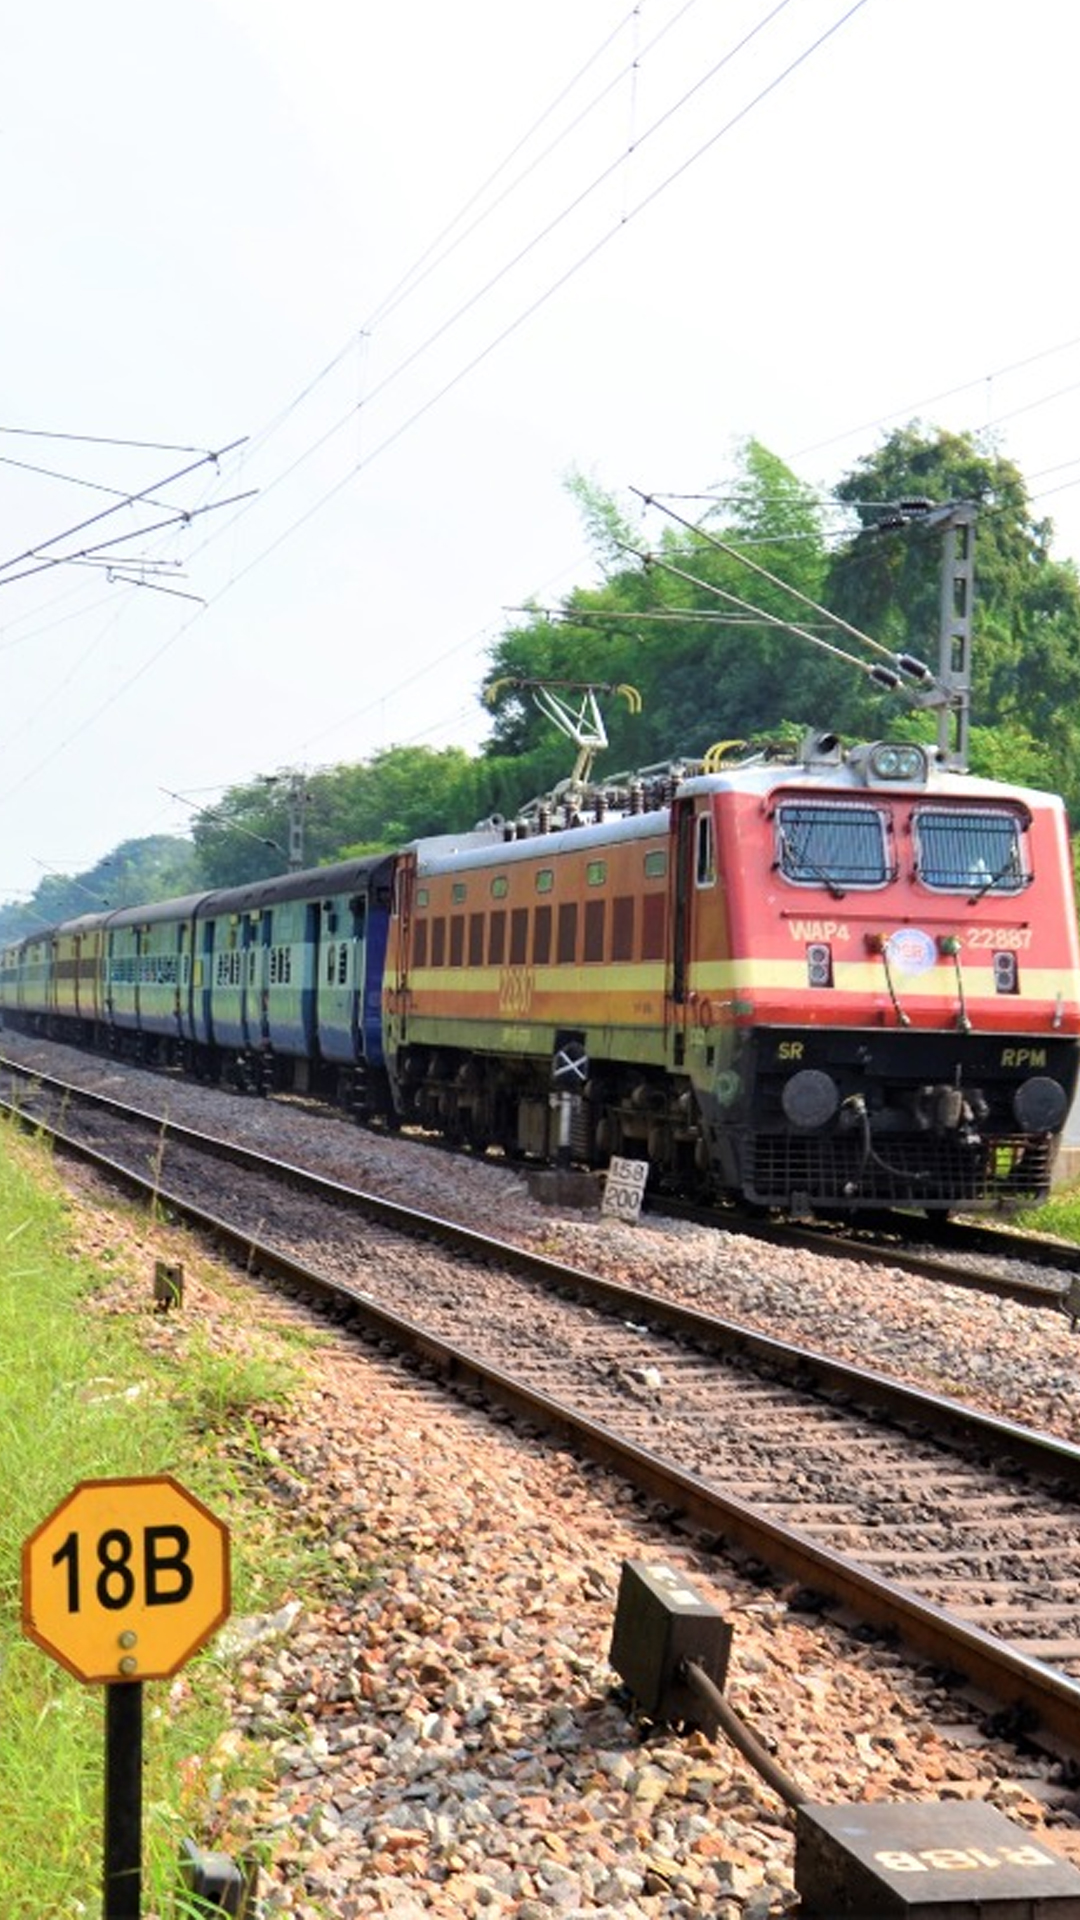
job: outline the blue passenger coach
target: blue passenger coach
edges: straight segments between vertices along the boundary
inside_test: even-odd
[[[383,855],[139,907],[80,917],[6,947],[0,965],[0,1014],[14,1028],[109,1048],[150,1065],[180,1065],[201,1077],[256,1091],[287,1090],[315,1092],[370,1118],[389,1115],[382,1038],[382,988],[394,860]]]

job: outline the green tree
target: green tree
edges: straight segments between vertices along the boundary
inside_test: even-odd
[[[287,871],[295,842],[304,868],[393,847],[418,836],[460,828],[491,810],[492,777],[464,750],[393,747],[376,754],[371,761],[337,766],[302,775],[287,769],[229,789],[217,804],[201,814],[193,830],[203,872],[212,887],[239,885]]]
[[[844,671],[827,651],[791,632],[790,623],[820,632],[827,624],[815,610],[825,577],[826,558],[821,511],[815,496],[769,451],[751,439],[740,448],[736,481],[695,521],[672,509],[650,549],[616,502],[577,476],[570,484],[606,575],[600,587],[574,590],[554,612],[538,608],[504,634],[492,650],[489,688],[496,719],[489,754],[516,759],[537,791],[568,771],[568,751],[537,712],[526,688],[530,680],[561,687],[634,685],[642,697],[640,717],[609,694],[602,704],[610,747],[597,771],[649,764],[678,754],[699,755],[718,739],[770,733],[785,716],[828,726]]]
[[[43,927],[87,914],[126,907],[197,891],[204,884],[195,847],[190,840],[176,836],[159,835],[122,842],[108,856],[75,875],[47,873],[27,903],[10,901],[0,905],[0,942],[18,939]]]
[[[1022,475],[1014,464],[984,445],[976,436],[928,429],[916,423],[895,431],[877,451],[862,458],[836,488],[837,496],[851,506],[857,530],[836,552],[827,575],[829,606],[891,648],[911,652],[937,667],[941,618],[942,533],[918,511],[896,512],[899,503],[926,500],[939,505],[968,501],[975,506],[972,677],[972,716],[979,726],[1012,726],[1049,747],[1052,784],[1080,802],[1080,778],[1076,771],[1080,741],[1080,583],[1074,563],[1056,561],[1051,555],[1052,522],[1034,517]],[[868,708],[865,696],[847,701],[843,718],[846,726],[864,727]]]

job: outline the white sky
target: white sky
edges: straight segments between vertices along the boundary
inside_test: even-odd
[[[1080,558],[1080,286],[1074,220],[1080,9],[1052,0],[621,0],[414,0],[184,0],[43,0],[8,14],[0,127],[0,385],[0,899],[33,890],[45,871],[79,872],[126,838],[190,828],[192,807],[257,774],[363,758],[388,744],[479,745],[485,650],[528,596],[549,604],[595,572],[564,478],[575,467],[613,491],[698,492],[724,481],[737,440],[753,434],[824,492],[887,432],[914,417],[956,429],[993,427],[1056,528],[1055,553]],[[41,565],[123,535],[113,557],[168,565],[140,588],[106,576],[100,565]],[[251,490],[256,498],[156,532],[150,524]],[[180,482],[170,475],[243,437],[244,448]],[[161,451],[32,437],[45,433],[161,443]],[[68,538],[57,537],[111,505],[121,510]],[[724,734],[723,687],[705,690]],[[149,488],[153,507],[121,504]]]

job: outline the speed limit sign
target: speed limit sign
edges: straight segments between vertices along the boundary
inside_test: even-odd
[[[194,1496],[168,1475],[129,1479],[81,1481],[25,1542],[22,1553],[22,1623],[25,1634],[80,1680],[88,1682],[140,1681],[171,1676],[228,1617],[230,1599],[229,1530]]]

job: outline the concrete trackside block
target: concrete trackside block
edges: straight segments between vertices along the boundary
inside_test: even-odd
[[[586,1212],[600,1211],[601,1191],[595,1176],[581,1170],[565,1168],[535,1168],[528,1171],[526,1181],[530,1196],[540,1204]]]
[[[609,1659],[646,1717],[662,1722],[702,1727],[711,1738],[719,1725],[706,1699],[688,1685],[683,1675],[684,1662],[691,1661],[701,1668],[721,1693],[724,1687],[732,1635],[731,1626],[715,1606],[700,1597],[681,1574],[664,1564],[650,1566],[638,1561],[623,1562]]]
[[[1080,1920],[1080,1871],[993,1808],[981,1803],[876,1803],[829,1806],[806,1803],[797,1808],[795,1878],[802,1920]]]

